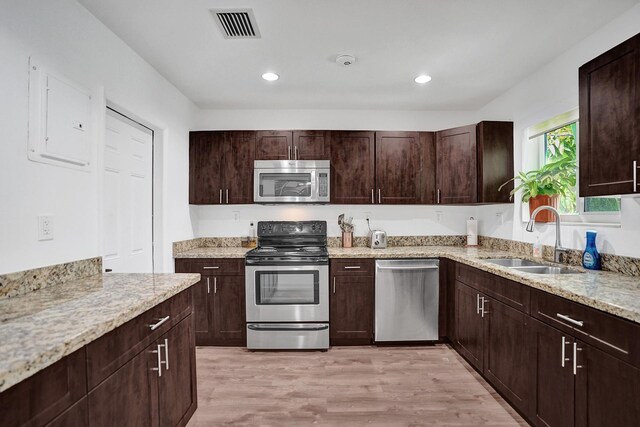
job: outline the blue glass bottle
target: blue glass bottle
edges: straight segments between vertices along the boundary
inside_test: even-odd
[[[582,260],[583,267],[588,269],[595,270],[601,270],[601,259],[600,255],[597,250],[596,245],[596,240],[597,232],[592,230],[587,230],[586,235],[586,239],[587,241],[585,249],[583,253]]]

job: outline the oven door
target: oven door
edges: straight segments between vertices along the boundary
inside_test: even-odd
[[[246,308],[247,322],[329,322],[329,274],[327,265],[312,265],[310,266],[246,266]]]
[[[259,203],[329,203],[329,169],[321,169],[309,168],[301,169],[297,168],[265,169],[256,168],[254,171],[254,202]]]

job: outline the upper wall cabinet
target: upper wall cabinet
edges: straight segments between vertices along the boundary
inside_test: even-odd
[[[255,160],[329,160],[329,150],[328,131],[258,131],[256,134],[256,149]]]
[[[255,156],[255,131],[199,131],[190,133],[189,174],[189,204],[247,204],[253,202],[253,160]]]
[[[478,124],[436,132],[436,203],[446,204],[493,203],[508,203],[511,185],[499,192],[499,186],[513,177],[513,122],[502,122],[484,121]]]
[[[367,204],[374,203],[375,181],[375,133],[364,131],[331,131],[330,136],[331,174],[331,204]]]
[[[579,146],[580,170],[579,189],[580,197],[625,194],[640,192],[640,33],[580,67],[579,72],[579,129],[580,135]]]

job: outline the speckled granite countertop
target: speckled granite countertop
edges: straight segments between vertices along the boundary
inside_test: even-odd
[[[38,290],[22,296],[0,300],[0,393],[41,370],[196,283],[200,280],[200,274],[109,274],[95,275]]]
[[[511,258],[516,257],[527,258],[515,253],[482,248],[467,248],[459,246],[398,246],[385,249],[372,249],[365,247],[343,248],[328,247],[330,258],[412,258],[445,257],[548,292],[621,317],[635,322],[640,323],[640,278],[609,272],[594,272],[575,267],[570,267],[585,272],[581,274],[546,275],[521,272],[486,262],[486,258],[504,257]],[[179,254],[175,258],[211,258],[242,257],[248,249],[235,247],[213,248],[208,247],[188,250]]]
[[[247,252],[254,248],[234,247],[201,247],[199,248],[193,248],[174,254],[174,258],[244,258]]]

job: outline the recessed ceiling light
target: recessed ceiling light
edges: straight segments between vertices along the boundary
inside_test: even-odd
[[[279,75],[271,72],[267,72],[267,73],[262,74],[262,78],[267,81],[275,81],[279,79]]]
[[[422,75],[417,76],[414,80],[415,82],[420,84],[424,84],[432,80],[431,76],[422,74],[424,75]]]

